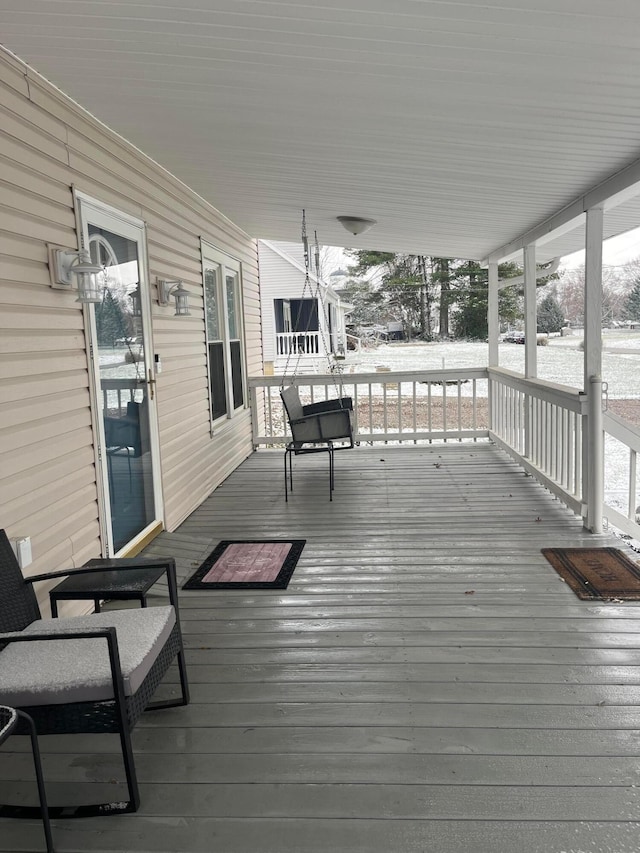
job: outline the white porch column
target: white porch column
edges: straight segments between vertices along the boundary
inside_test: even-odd
[[[602,532],[604,445],[601,398],[602,388],[602,251],[604,212],[602,206],[587,209],[586,218],[585,283],[584,304],[584,390],[588,397],[588,413],[587,429],[583,431],[583,498],[586,505],[585,527],[594,533]]]
[[[524,280],[525,343],[525,378],[537,378],[537,316],[536,293],[536,262],[535,243],[524,247],[523,252]]]
[[[499,295],[498,270],[498,264],[493,262],[488,264],[488,367],[495,367],[499,366]]]

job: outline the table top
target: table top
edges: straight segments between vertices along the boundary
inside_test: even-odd
[[[107,570],[85,574],[72,574],[50,591],[51,600],[64,596],[83,598],[106,597],[117,598],[119,594],[128,595],[135,593],[144,594],[159,580],[166,574],[164,567],[155,566],[150,568],[130,568],[118,570]]]

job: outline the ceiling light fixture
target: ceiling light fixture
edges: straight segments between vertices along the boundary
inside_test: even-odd
[[[376,220],[375,220],[352,216],[338,216],[337,219],[347,231],[356,236],[365,232],[374,225],[376,224]]]

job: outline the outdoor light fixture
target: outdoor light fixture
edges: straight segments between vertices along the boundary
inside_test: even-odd
[[[157,279],[158,297],[158,304],[162,306],[169,306],[171,297],[175,300],[175,316],[190,316],[189,305],[189,292],[183,288],[182,280],[169,280]]]
[[[74,276],[77,280],[77,286],[78,296],[76,301],[82,303],[102,303],[102,294],[97,279],[98,274],[102,272],[103,266],[92,263],[89,251],[82,249],[78,251],[61,247],[48,245],[51,287],[66,290],[72,290]]]
[[[365,232],[374,225],[376,224],[376,220],[369,219],[352,216],[338,216],[337,219],[347,231],[356,236]]]

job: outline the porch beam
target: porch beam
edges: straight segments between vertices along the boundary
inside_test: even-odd
[[[588,396],[588,417],[584,449],[584,489],[586,507],[585,527],[594,533],[601,533],[604,495],[603,471],[604,459],[604,442],[601,398],[602,389],[602,248],[604,229],[604,206],[598,206],[587,211],[585,253],[584,330],[584,389]]]
[[[501,262],[511,257],[532,243],[542,244],[574,229],[582,223],[584,214],[590,210],[599,207],[609,210],[640,194],[640,158],[576,199],[553,215],[509,242],[489,253],[481,262],[482,267],[491,262]]]
[[[499,292],[498,269],[497,263],[490,263],[488,269],[488,363],[489,367],[499,367]]]

